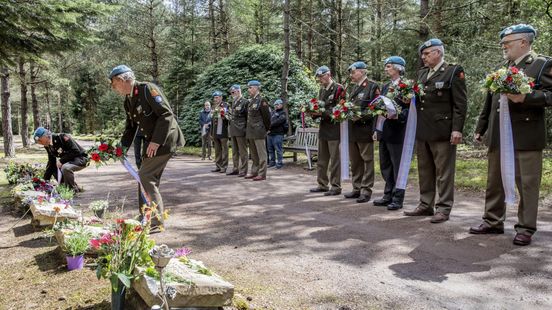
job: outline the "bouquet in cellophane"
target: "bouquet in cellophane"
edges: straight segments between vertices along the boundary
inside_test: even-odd
[[[415,95],[422,96],[424,95],[423,89],[423,85],[422,85],[415,81],[406,79],[404,80],[400,80],[396,86],[391,85],[388,90],[386,97],[392,99],[398,98],[403,99],[411,100]]]
[[[340,123],[347,120],[351,120],[355,118],[360,118],[362,115],[359,108],[351,102],[346,101],[342,99],[332,110],[331,118],[333,122]]]
[[[320,101],[316,98],[313,98],[306,102],[300,105],[300,112],[307,113],[312,113],[316,114],[323,113],[325,110],[324,105],[326,104],[322,101]]]
[[[487,75],[484,82],[483,89],[484,91],[488,91],[492,93],[525,94],[531,93],[534,86],[535,85],[532,78],[528,77],[523,71],[516,67],[511,67],[507,68],[502,68]]]

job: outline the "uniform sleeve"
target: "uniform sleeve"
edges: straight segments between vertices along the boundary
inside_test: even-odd
[[[484,135],[488,128],[489,117],[492,104],[492,94],[488,92],[482,109],[479,116],[475,131],[476,134]]]
[[[270,114],[270,110],[267,103],[266,99],[263,98],[260,105],[259,109],[262,117],[265,128],[267,131],[270,127],[270,118],[271,120]]]
[[[453,110],[452,131],[458,131],[462,133],[467,112],[467,91],[464,72],[463,67],[457,66],[453,75],[452,84],[452,88]]]
[[[127,102],[125,102],[125,115],[126,113],[125,128],[121,138],[121,142],[122,146],[128,149],[132,143],[134,139],[136,133],[137,127],[134,123],[130,118],[128,114]]]
[[[535,90],[528,94],[527,94],[525,99],[524,104],[534,107],[546,107],[552,106],[552,60],[549,60],[545,65],[546,67],[542,69],[544,70],[540,78],[540,82],[542,86],[539,90]]]
[[[68,135],[64,134],[60,135],[63,152],[62,156],[60,158],[60,163],[64,164],[71,161],[76,158],[79,157],[83,156],[83,152],[82,152],[80,147],[79,147],[74,139]]]
[[[52,176],[57,176],[57,170],[56,161],[56,157],[51,154],[45,147],[46,150],[48,155],[48,160],[46,168],[44,174],[44,180],[46,181],[50,180]]]
[[[171,121],[174,116],[168,102],[165,97],[158,88],[158,87],[152,84],[148,84],[145,88],[146,92],[145,96],[152,110],[156,115],[157,119],[154,125],[151,142],[156,143],[160,145],[164,145],[167,138],[168,137],[171,124]]]

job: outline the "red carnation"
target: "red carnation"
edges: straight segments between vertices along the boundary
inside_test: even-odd
[[[108,150],[109,148],[108,144],[103,143],[99,145],[98,150],[104,152]]]
[[[313,98],[309,101],[314,104],[315,103],[317,103],[317,98]]]
[[[341,113],[340,112],[339,110],[335,110],[337,111],[333,111],[335,112],[333,113],[335,117],[339,117]]]
[[[99,154],[94,152],[95,153],[91,153],[91,159],[96,162],[98,162],[102,159],[101,158]]]
[[[121,218],[117,219],[116,218],[116,223],[119,224],[120,224],[124,223],[125,219],[119,219]]]
[[[414,92],[417,93],[419,92],[419,87],[416,83],[413,87]]]
[[[408,87],[407,86],[407,85],[403,83],[400,83],[399,86],[399,88],[403,89]]]
[[[123,151],[121,147],[117,147],[115,151],[117,157],[121,157],[123,155]]]
[[[534,88],[535,84],[534,82],[529,82],[529,86],[532,88]]]
[[[510,67],[510,71],[514,74],[518,74],[519,73],[519,69],[516,67]]]
[[[32,182],[36,182],[35,183],[40,181],[37,177],[33,177]]]
[[[349,109],[345,106],[342,107],[343,112],[347,112],[348,110]]]
[[[511,83],[513,80],[512,76],[507,76],[506,81],[506,82]]]

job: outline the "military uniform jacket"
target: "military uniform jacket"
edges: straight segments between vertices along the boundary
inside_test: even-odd
[[[424,87],[424,93],[426,94],[417,100],[417,126],[416,139],[423,141],[449,141],[451,136],[451,131],[457,131],[462,132],[467,112],[467,93],[463,67],[456,65],[448,64],[444,62],[437,72],[436,72],[428,79],[429,68],[425,67],[418,71],[418,80]]]
[[[129,148],[137,131],[141,133],[148,143],[152,142],[160,145],[157,151],[157,155],[163,155],[175,152],[177,147],[185,145],[185,140],[174,115],[166,98],[154,83],[136,82],[132,91],[132,95],[125,98],[124,106],[126,113],[126,126],[121,140],[122,146]],[[146,144],[143,151],[145,152]]]
[[[226,119],[226,114],[228,110],[228,106],[226,102],[221,102],[221,108],[222,106],[225,110],[225,116],[222,120],[222,129],[221,134],[217,134],[218,122],[219,118],[217,114],[212,115],[211,136],[218,139],[223,139],[228,138],[228,132],[229,122],[227,118]]]
[[[248,110],[246,132],[246,139],[265,139],[267,132],[270,127],[270,112],[267,101],[258,94],[255,97],[250,99],[248,105]]]
[[[246,134],[247,119],[248,103],[247,99],[241,97],[238,99],[233,101],[232,105],[228,112],[228,116],[230,117],[229,126],[229,136],[244,137]]]
[[[383,131],[379,135],[380,140],[392,144],[403,144],[404,140],[404,137],[408,115],[409,104],[404,103],[400,98],[394,98],[395,103],[401,107],[401,113],[398,114],[397,119],[386,119],[383,126]],[[383,85],[381,95],[384,96],[386,95],[391,85],[391,81]]]
[[[48,155],[48,161],[44,177],[45,180],[49,180],[53,176],[57,175],[57,167],[56,160],[58,157],[61,164],[70,163],[79,166],[86,166],[88,160],[87,155],[83,148],[69,135],[65,134],[52,134],[51,138],[52,140],[52,144],[44,147]]]
[[[376,83],[365,78],[365,79],[359,86],[358,84],[354,86],[350,94],[349,99],[353,104],[360,107],[361,111],[365,111],[370,103],[380,94],[379,87]],[[349,121],[349,142],[373,142],[373,116],[363,116],[362,118],[356,121]]]
[[[324,102],[324,106],[325,110],[322,114],[320,122],[319,133],[319,139],[328,140],[340,140],[340,127],[339,123],[334,123],[331,118],[332,110],[337,104],[341,99],[345,99],[346,94],[345,90],[342,85],[339,84],[332,80],[332,83],[327,90],[323,86],[319,91],[318,100]]]
[[[535,86],[533,92],[526,95],[525,101],[522,103],[509,102],[509,109],[512,126],[514,146],[515,150],[528,151],[542,150],[546,144],[546,140],[545,107],[552,106],[552,59],[534,54],[530,54],[521,61],[516,67],[523,70],[526,75],[535,79]],[[500,145],[499,132],[499,100],[500,94],[494,94],[488,93],[486,99],[484,106],[480,114],[475,132],[484,135],[487,131],[487,142],[490,150],[498,150]],[[507,67],[507,62],[503,66]]]

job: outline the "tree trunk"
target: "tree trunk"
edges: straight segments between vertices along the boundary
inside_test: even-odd
[[[381,46],[382,30],[382,22],[383,24],[382,13],[383,7],[382,0],[377,0],[376,5],[376,42],[375,46],[376,54],[375,52],[376,58],[376,63],[373,69],[373,76],[376,81],[381,81],[381,76],[380,63],[382,56]]]
[[[9,81],[9,72],[7,67],[2,67],[0,72],[1,76],[1,97],[2,117],[3,137],[4,151],[5,157],[15,157],[15,151],[13,135],[12,127],[11,106],[9,99],[10,98]]]
[[[337,77],[337,82],[341,82],[339,77],[340,73],[337,69],[337,36],[336,32],[337,26],[337,1],[341,0],[333,0],[332,2],[330,20],[330,29],[335,30],[328,36],[332,39],[329,40],[330,48],[330,62],[329,66],[331,70]]]
[[[361,38],[361,16],[360,11],[361,13],[360,4],[360,0],[357,0],[356,7],[356,16],[357,22],[356,20],[357,32],[357,37],[360,40],[356,40],[356,45],[357,43],[356,50],[356,60],[358,60],[362,59],[362,54],[360,38]]]
[[[31,82],[31,99],[32,107],[33,121],[34,129],[35,129],[40,126],[40,117],[37,97],[36,94],[36,89],[37,85],[36,84],[38,72],[38,68],[35,66],[35,62],[31,60],[30,64]]]
[[[152,80],[156,85],[160,85],[159,80],[159,65],[158,60],[159,54],[157,50],[157,47],[155,33],[155,28],[158,22],[154,14],[155,7],[154,0],[150,0],[148,8],[148,36],[149,36],[148,40],[149,42],[148,46],[150,50],[150,53],[152,64],[151,70]]]
[[[426,41],[428,38],[429,34],[429,30],[427,22],[427,16],[429,12],[429,0],[421,0],[420,3],[420,24],[419,37],[421,41]]]
[[[432,17],[434,27],[433,29],[435,33],[436,36],[439,37],[444,34],[444,32],[442,28],[442,20],[443,16],[442,12],[443,4],[443,0],[435,0],[434,4],[433,15],[433,19]]]
[[[219,0],[219,17],[221,26],[220,27],[221,31],[222,43],[224,49],[225,55],[223,56],[228,56],[230,52],[229,39],[229,31],[228,20],[223,0]]]
[[[212,54],[213,60],[212,58],[212,62],[215,62],[218,58],[217,52],[218,52],[217,40],[215,20],[214,1],[215,0],[209,0],[208,5],[209,16],[210,22],[210,30],[209,34],[210,38]]]
[[[342,82],[342,71],[341,66],[342,68],[343,50],[343,15],[342,0],[337,0],[337,26],[336,33],[337,57],[336,61],[337,77],[338,81]]]
[[[21,129],[20,133],[22,140],[22,144],[24,148],[29,147],[30,143],[29,139],[28,118],[28,110],[27,89],[26,72],[24,59],[20,57],[19,62],[19,75],[20,79],[21,101],[20,111],[21,119]]]
[[[58,105],[58,132],[61,133],[63,132],[63,124],[62,111],[62,107],[61,92],[59,92],[57,93]]]
[[[308,60],[307,65],[309,69],[312,69],[313,55],[313,16],[312,12],[313,8],[313,0],[308,0],[308,21],[309,19],[308,26],[309,24],[307,35],[307,45],[308,57],[307,55]]]
[[[302,26],[303,28],[302,19],[303,18],[302,13],[303,9],[302,4],[302,0],[297,0],[296,15],[295,19],[294,20],[296,21],[295,26],[297,30],[295,34],[296,43],[295,46],[295,51],[297,56],[301,61],[303,57],[302,46],[303,35]]]
[[[287,118],[289,124],[288,91],[288,85],[290,61],[290,7],[289,0],[285,0],[284,5],[284,26],[283,24],[284,32],[284,56],[282,73],[281,82],[281,99],[283,100],[286,111]],[[290,125],[288,129],[288,134],[291,134],[292,129]]]
[[[47,81],[45,84],[46,91],[45,96],[47,109],[46,120],[45,128],[46,128],[49,130],[51,130],[52,125],[51,120],[51,106],[49,98],[49,84]]]

